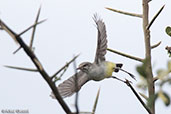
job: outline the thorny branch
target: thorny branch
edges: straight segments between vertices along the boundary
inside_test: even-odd
[[[60,95],[56,87],[55,83],[53,83],[49,75],[47,74],[42,65],[36,56],[33,52],[25,43],[20,36],[13,31],[1,20],[0,19],[0,24],[1,28],[7,32],[15,41],[17,44],[21,44],[19,45],[24,49],[25,53],[29,56],[32,61],[37,68],[39,72],[48,84],[52,90],[56,98],[64,110],[67,114],[72,114],[71,110],[70,109]]]
[[[126,83],[129,88],[130,86],[130,88],[134,94],[143,106],[147,111],[149,114],[152,114],[150,110],[147,106],[143,101],[136,91],[127,79],[125,82]]]
[[[126,79],[126,81],[125,81],[121,79],[116,77],[117,76],[113,76],[111,77],[117,80],[126,84],[127,84],[127,85],[132,91],[142,105],[147,111],[149,114],[152,114],[150,110],[141,98],[131,84],[132,82]]]

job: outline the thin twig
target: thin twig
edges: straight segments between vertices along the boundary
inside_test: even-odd
[[[136,17],[142,18],[142,15],[141,14],[137,14],[123,11],[118,10],[111,8],[106,7],[106,9],[110,10],[111,11],[112,11],[123,14]]]
[[[128,88],[129,86],[130,88],[134,94],[143,106],[149,113],[150,114],[152,114],[148,107],[147,106],[143,101],[141,98],[132,86],[131,84],[132,82],[126,79],[126,81],[123,80],[116,77],[117,76],[112,76],[111,78],[117,79],[117,80],[122,82],[126,84],[127,84]]]
[[[40,24],[46,21],[46,19],[43,20],[39,22],[35,23],[29,27],[19,34],[17,35],[20,36],[25,33],[32,28],[38,25],[39,24]]]
[[[57,76],[61,71],[67,67],[74,61],[75,61],[75,59],[80,55],[75,56],[72,60],[71,60],[58,70],[55,74],[51,76],[51,78],[52,80],[55,76],[56,78],[56,74]]]
[[[16,49],[13,53],[14,54],[16,54],[22,47],[20,45],[20,47]]]
[[[141,62],[143,62],[143,59],[133,56],[120,52],[115,50],[111,49],[108,48],[107,50],[109,51],[117,54],[131,59]]]
[[[125,83],[126,83],[129,88],[130,86],[130,88],[134,94],[143,106],[147,111],[149,114],[152,114],[150,110],[147,106],[143,101],[136,91],[132,86],[128,80],[126,80]]]
[[[55,79],[54,83],[57,83],[55,82],[61,79],[61,78],[67,70],[68,66],[66,66],[63,71],[60,75],[59,77],[55,77]]]
[[[23,48],[25,52],[30,58],[34,64],[37,68],[39,72],[48,84],[52,90],[56,98],[64,110],[67,114],[72,114],[71,110],[70,109],[60,95],[56,87],[55,83],[53,83],[51,79],[44,69],[40,62],[36,56],[32,51],[25,43],[20,36],[13,31],[1,20],[0,21],[0,25],[14,40],[19,43],[22,48]]]
[[[161,43],[161,41],[159,42],[158,43],[151,46],[151,49],[158,47]]]
[[[121,82],[126,83],[124,82],[126,81],[121,79],[116,77],[117,76],[112,76],[111,78],[115,79]],[[131,81],[128,82],[133,83]]]
[[[164,4],[153,18],[149,24],[148,25],[146,29],[149,30],[151,26],[155,20],[159,15],[165,6]]]
[[[159,77],[157,76],[153,78],[153,82],[154,84],[157,80],[158,82]]]
[[[35,72],[39,72],[38,71],[37,69],[27,68],[19,67],[13,66],[5,65],[3,66],[8,68],[20,70]]]
[[[96,109],[99,98],[100,93],[100,89],[99,87],[96,97],[93,108],[92,113],[93,114],[95,114]]]
[[[36,29],[37,26],[34,26],[33,29],[30,43],[30,48],[32,48],[34,37]],[[41,5],[38,11],[37,16],[35,21],[35,25],[37,23],[40,15],[41,7]]]

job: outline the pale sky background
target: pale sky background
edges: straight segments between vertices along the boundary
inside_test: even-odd
[[[117,50],[136,56],[143,58],[144,56],[144,43],[142,27],[142,20],[139,18],[122,15],[105,9],[104,7],[108,7],[136,13],[142,13],[142,0],[0,0],[0,18],[15,31],[19,33],[29,26],[34,22],[39,6],[42,5],[42,8],[40,16],[40,20],[44,19],[48,19],[46,22],[38,26],[36,32],[36,37],[34,41],[35,53],[50,76],[60,68],[75,55],[81,53],[80,57],[76,60],[78,64],[84,61],[88,61],[93,62],[96,48],[97,32],[92,17],[94,13],[98,13],[105,23],[108,37],[108,47]],[[18,47],[7,33],[0,31],[0,50],[1,54],[0,65],[0,114],[2,109],[9,109],[13,110],[18,109],[28,109],[30,114],[64,114],[63,110],[56,100],[51,99],[49,96],[51,91],[45,80],[41,77],[39,73],[26,72],[22,71],[14,70],[3,67],[3,65],[10,65],[34,68],[34,66],[26,54],[21,50],[15,55],[12,54]],[[114,114],[118,113],[123,114],[125,113],[130,114],[146,114],[147,112],[139,102],[130,89],[124,84],[115,80],[110,79],[106,79],[100,82],[95,82],[91,81],[84,86],[79,93],[79,107],[81,111],[91,111],[99,87],[101,87],[100,96],[96,112],[96,114]],[[169,59],[165,47],[171,44],[171,38],[165,34],[165,30],[166,26],[171,25],[171,0],[153,0],[150,3],[150,20],[156,12],[165,4],[166,6],[151,28],[152,44],[156,44],[157,42],[162,41],[162,44],[157,48],[152,51],[152,64],[154,68],[153,74],[156,75],[156,70],[160,68],[166,68],[166,64]],[[105,58],[109,61],[116,62],[125,64],[123,68],[136,75],[137,82],[129,78],[128,74],[122,73],[114,74],[123,79],[127,78],[133,81],[133,86],[136,87],[136,83],[140,81],[135,69],[136,65],[140,64],[139,62],[108,52]],[[166,107],[160,99],[158,99],[156,105],[156,110],[157,114],[170,114],[171,110],[171,106]],[[72,64],[63,76],[62,80],[57,83],[58,84],[69,77],[74,73],[73,66]],[[75,96],[73,96],[65,99],[70,108],[74,111],[74,100]],[[31,31],[30,31],[22,36],[26,42],[30,42]],[[171,92],[170,86],[166,86],[165,89],[171,96]],[[136,88],[137,92],[141,90]]]

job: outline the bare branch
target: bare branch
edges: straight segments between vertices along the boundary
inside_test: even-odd
[[[159,15],[165,6],[164,4],[153,18],[149,24],[148,25],[146,29],[149,30],[151,26],[156,19]]]
[[[5,30],[13,39],[18,45],[18,42],[16,38],[17,34],[10,29],[8,28],[10,27],[6,26],[0,19],[0,23],[1,29]]]
[[[36,29],[37,26],[34,26],[33,29],[30,43],[30,48],[32,48],[34,37]],[[37,23],[40,15],[41,7],[41,5],[38,11],[37,16],[35,21],[35,25]]]
[[[96,109],[99,97],[100,93],[100,89],[99,87],[96,97],[93,108],[92,113],[93,114],[95,114]]]
[[[14,32],[1,20],[0,21],[0,25],[14,40],[19,43],[22,48],[23,48],[25,52],[30,58],[34,64],[37,68],[39,72],[46,81],[52,90],[56,98],[64,110],[67,114],[72,114],[71,110],[69,108],[65,102],[60,95],[56,87],[55,83],[53,83],[51,79],[44,69],[40,62],[36,56],[32,51],[25,43],[19,35],[18,35]]]
[[[38,71],[37,69],[27,68],[20,67],[12,66],[5,65],[3,66],[8,68],[20,70],[35,72],[39,72]]]
[[[67,67],[74,61],[75,61],[75,59],[80,55],[75,56],[72,60],[71,60],[67,63],[61,68],[52,76],[51,77],[52,80],[55,76],[56,78],[56,74],[57,76],[61,71]]]
[[[109,51],[117,54],[125,57],[128,58],[141,62],[143,62],[143,59],[129,55],[115,50],[111,49],[108,48],[107,50]]]
[[[125,83],[126,83],[129,88],[130,86],[130,88],[134,94],[143,106],[147,111],[149,114],[152,114],[150,110],[147,106],[143,101],[141,98],[132,86],[128,80],[126,80]]]
[[[142,18],[142,15],[141,14],[137,14],[123,11],[118,10],[106,7],[106,9],[110,10],[111,11],[112,11],[123,14],[136,17]]]
[[[158,47],[161,43],[161,41],[156,44],[151,46],[151,49]]]
[[[150,110],[147,106],[143,101],[141,98],[132,86],[131,84],[132,82],[126,79],[126,81],[123,80],[116,77],[117,76],[112,76],[111,78],[117,79],[117,80],[122,82],[126,84],[127,84],[128,88],[129,86],[130,88],[134,94],[143,106],[147,111],[149,114],[152,114]]]
[[[142,0],[143,12],[143,30],[144,34],[145,48],[145,52],[146,66],[145,70],[147,74],[147,78],[145,79],[147,79],[148,91],[148,96],[150,99],[153,95],[154,97],[155,91],[155,86],[153,82],[153,75],[151,61],[151,44],[150,40],[151,40],[149,27],[150,27],[153,22],[151,20],[151,24],[150,25],[148,20],[149,18],[149,3],[148,5],[149,1],[147,0]],[[149,107],[152,114],[155,114],[155,103],[153,100],[151,103],[151,107]]]

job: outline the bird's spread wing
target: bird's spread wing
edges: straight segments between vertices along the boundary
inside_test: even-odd
[[[77,74],[76,76],[76,74],[71,77],[70,78],[66,80],[57,87],[60,94],[63,98],[71,96],[71,95],[80,90],[81,87],[89,80],[87,74],[81,71],[80,70]],[[77,75],[77,79],[76,77]],[[77,80],[77,83],[76,82]],[[77,88],[76,86],[77,85]]]
[[[97,16],[98,15],[94,15],[94,20],[97,26],[98,33],[97,46],[95,59],[95,63],[97,63],[97,64],[102,61],[105,61],[105,57],[107,46],[107,39],[106,28],[104,23],[101,18],[100,20]]]

